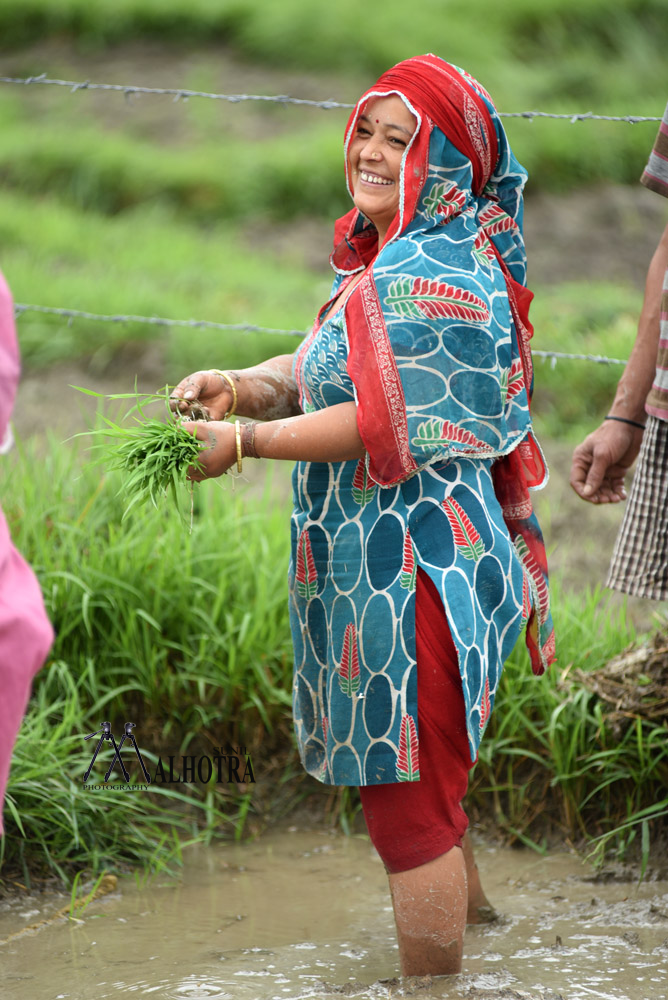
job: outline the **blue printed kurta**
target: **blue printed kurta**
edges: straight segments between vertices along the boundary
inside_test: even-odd
[[[471,754],[473,760],[492,706],[502,664],[515,643],[530,609],[529,587],[516,551],[510,540],[492,484],[489,461],[460,459],[429,465],[401,484],[382,489],[367,476],[365,460],[334,463],[298,463],[293,474],[294,500],[290,578],[290,615],[295,654],[293,707],[299,749],[306,771],[325,782],[350,786],[419,779],[415,642],[415,594],[417,565],[429,574],[441,594],[459,657],[466,706]],[[347,350],[340,310],[307,344],[301,367],[302,408],[307,411],[354,399],[352,383],[346,371]],[[523,406],[515,395],[507,405]]]
[[[541,672],[554,656],[544,549],[527,490],[545,482],[544,464],[531,433],[529,399],[532,375],[522,220],[522,189],[527,176],[513,156],[490,97],[466,74],[450,66],[450,99],[465,112],[456,129],[466,129],[484,180],[473,182],[474,162],[393,83],[371,89],[359,102],[347,129],[346,149],[368,96],[399,93],[418,123],[402,157],[398,211],[379,251],[376,231],[356,209],[337,224],[333,261],[335,297],[346,279],[363,271],[360,282],[339,311],[329,316],[325,310],[295,357],[294,371],[304,412],[355,400],[359,433],[368,454],[361,461],[298,464],[295,469],[290,578],[290,613],[295,655],[293,706],[298,746],[306,770],[327,784],[360,785],[419,780],[418,681],[415,654],[415,599],[417,567],[429,575],[441,595],[459,658],[472,761],[491,712],[502,666],[525,624],[534,671]],[[427,66],[442,81],[443,62],[429,56],[407,62]]]

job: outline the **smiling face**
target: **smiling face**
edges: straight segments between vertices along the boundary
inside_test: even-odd
[[[404,152],[417,126],[417,121],[399,96],[373,98],[364,106],[349,144],[347,156],[350,181],[354,202],[359,211],[373,222],[379,232],[379,246],[383,241],[388,229],[399,207],[401,164]]]

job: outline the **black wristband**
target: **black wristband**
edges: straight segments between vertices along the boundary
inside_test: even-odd
[[[612,420],[624,423],[645,430],[645,424],[629,419],[611,415],[607,415],[603,420]]]

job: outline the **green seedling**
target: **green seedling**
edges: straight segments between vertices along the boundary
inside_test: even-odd
[[[158,509],[166,495],[170,492],[177,509],[181,513],[181,498],[185,487],[190,496],[192,512],[193,482],[187,479],[189,468],[201,470],[200,451],[208,446],[185,428],[169,409],[169,386],[160,394],[125,394],[105,395],[75,386],[78,391],[109,400],[134,399],[135,403],[125,415],[124,420],[132,417],[134,425],[119,424],[102,414],[105,426],[89,433],[105,438],[104,444],[95,446],[103,450],[99,460],[111,469],[120,471],[123,478],[121,493],[125,500],[124,520],[133,507],[149,502]],[[146,406],[163,399],[168,416],[165,421],[147,415]]]

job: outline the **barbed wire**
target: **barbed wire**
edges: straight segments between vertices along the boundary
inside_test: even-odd
[[[580,360],[602,364],[627,365],[625,360],[600,355],[580,354],[559,352],[536,350],[532,350],[532,354],[534,358],[550,359],[554,362],[558,359],[565,360]]]
[[[29,312],[53,315],[70,320],[75,319],[85,319],[98,322],[125,323],[140,323],[168,327],[181,327],[290,336],[305,337],[309,331],[302,330],[270,328],[247,323],[229,324],[203,320],[183,320],[160,317],[149,317],[129,314],[105,315],[72,309],[52,307],[32,304],[14,303],[14,311],[17,319]],[[535,358],[550,359],[553,364],[558,360],[580,360],[602,364],[626,365],[626,361],[599,355],[567,353],[551,351],[533,350],[532,353]]]
[[[278,329],[259,326],[248,323],[230,324],[220,323],[211,321],[190,319],[186,320],[125,314],[109,315],[99,314],[73,309],[51,307],[31,304],[15,303],[14,308],[16,318],[20,318],[25,312],[33,312],[58,316],[69,319],[85,319],[98,322],[123,323],[135,323],[171,327],[182,327],[253,333],[264,333],[278,335],[305,337],[308,330]]]
[[[336,109],[352,109],[354,104],[328,100],[324,101],[280,95],[223,94],[179,88],[166,88],[146,87],[129,84],[108,84],[85,81],[70,81],[47,78],[45,74],[22,78],[0,77],[0,83],[19,85],[42,85],[68,88],[71,94],[86,90],[112,91],[122,93],[127,99],[138,94],[171,96],[177,101],[192,98],[203,98],[234,103],[251,101],[287,105],[303,105],[327,110]],[[565,120],[572,123],[591,120],[616,121],[632,124],[662,121],[661,116],[624,115],[620,116],[596,114],[592,112],[556,113],[537,111],[524,111],[520,112],[499,112],[499,117],[528,119],[545,118]]]

